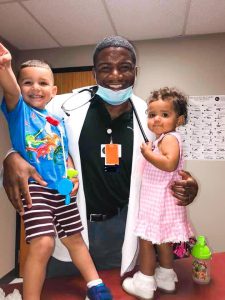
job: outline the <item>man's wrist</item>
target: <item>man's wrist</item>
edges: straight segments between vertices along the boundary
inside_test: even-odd
[[[15,153],[18,152],[14,149],[12,148],[8,150],[4,158],[5,160],[11,153]]]

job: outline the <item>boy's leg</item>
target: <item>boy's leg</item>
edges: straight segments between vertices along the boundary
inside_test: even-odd
[[[28,254],[26,259],[24,268],[23,293],[23,300],[40,300],[40,297],[43,284],[45,278],[46,268],[47,263],[53,251],[54,247],[54,238],[49,236],[40,236],[42,237],[33,238],[30,243],[28,249]]]
[[[88,221],[89,250],[92,258],[98,270],[117,268],[120,268],[121,264],[121,251],[123,243],[126,222],[127,210],[127,205],[120,213],[120,214],[110,219],[106,220],[102,222],[92,222]],[[77,275],[79,274],[77,268],[74,268],[73,262],[63,262],[51,256],[48,266],[48,271],[47,276],[50,277],[66,276]]]
[[[80,233],[77,233],[65,238],[60,239],[64,245],[65,245],[69,252],[72,260],[74,264],[79,270],[87,284],[88,289],[87,294],[87,300],[112,300],[111,294],[109,290],[103,283],[98,274],[87,247]]]
[[[87,283],[91,281],[99,278],[97,271],[91,257],[87,247],[80,233],[77,233],[65,238],[60,239],[62,242],[68,250],[70,254],[72,260],[74,264],[78,269]]]

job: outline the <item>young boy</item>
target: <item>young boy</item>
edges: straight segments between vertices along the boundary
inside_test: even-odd
[[[26,234],[26,240],[29,245],[28,255],[25,264],[24,273],[23,300],[39,300],[44,280],[47,263],[54,249],[54,238],[57,233],[63,244],[67,247],[73,262],[79,270],[86,281],[88,289],[87,294],[89,300],[112,300],[112,295],[99,277],[88,250],[81,236],[82,226],[76,202],[75,194],[78,188],[78,181],[73,178],[74,186],[70,194],[72,196],[68,205],[65,204],[65,193],[60,194],[59,190],[66,185],[67,167],[73,167],[72,159],[68,155],[68,146],[63,123],[54,116],[50,115],[45,108],[46,104],[57,94],[57,88],[54,84],[53,74],[49,65],[41,61],[33,60],[23,63],[20,68],[18,76],[18,84],[11,67],[12,54],[0,43],[0,85],[3,89],[4,94],[2,109],[7,119],[13,148],[17,151],[30,163],[36,168],[46,182],[46,187],[39,186],[33,178],[29,178],[29,188],[32,198],[32,206],[28,207],[22,198],[25,212],[23,216]]]

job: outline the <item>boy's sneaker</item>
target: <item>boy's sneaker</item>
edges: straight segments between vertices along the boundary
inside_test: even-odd
[[[85,300],[111,300],[113,299],[109,289],[106,287],[104,283],[102,283],[88,289],[87,294],[87,298],[86,296]]]
[[[156,285],[155,281],[154,276],[148,276],[148,278],[144,276],[139,272],[136,272],[133,277],[128,277],[123,281],[122,286],[123,288],[127,293],[137,297],[139,299],[148,300],[153,299],[154,295],[154,291],[156,290]]]
[[[176,288],[176,284],[174,283],[178,282],[178,279],[176,274],[173,269],[166,269],[161,267],[157,267],[155,271],[155,278],[157,285],[158,288],[167,293],[171,293],[175,292]]]

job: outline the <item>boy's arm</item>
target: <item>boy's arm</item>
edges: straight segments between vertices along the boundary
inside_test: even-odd
[[[7,109],[10,111],[14,109],[18,102],[20,94],[20,88],[18,84],[15,76],[11,66],[11,62],[12,58],[10,53],[0,42],[0,86],[2,87],[6,103]]]
[[[72,190],[71,195],[76,195],[79,187],[79,181],[77,176],[71,178],[69,179],[73,182],[73,186],[74,185]],[[75,165],[74,164],[71,156],[69,155],[68,154],[67,165],[68,169],[75,169]]]

